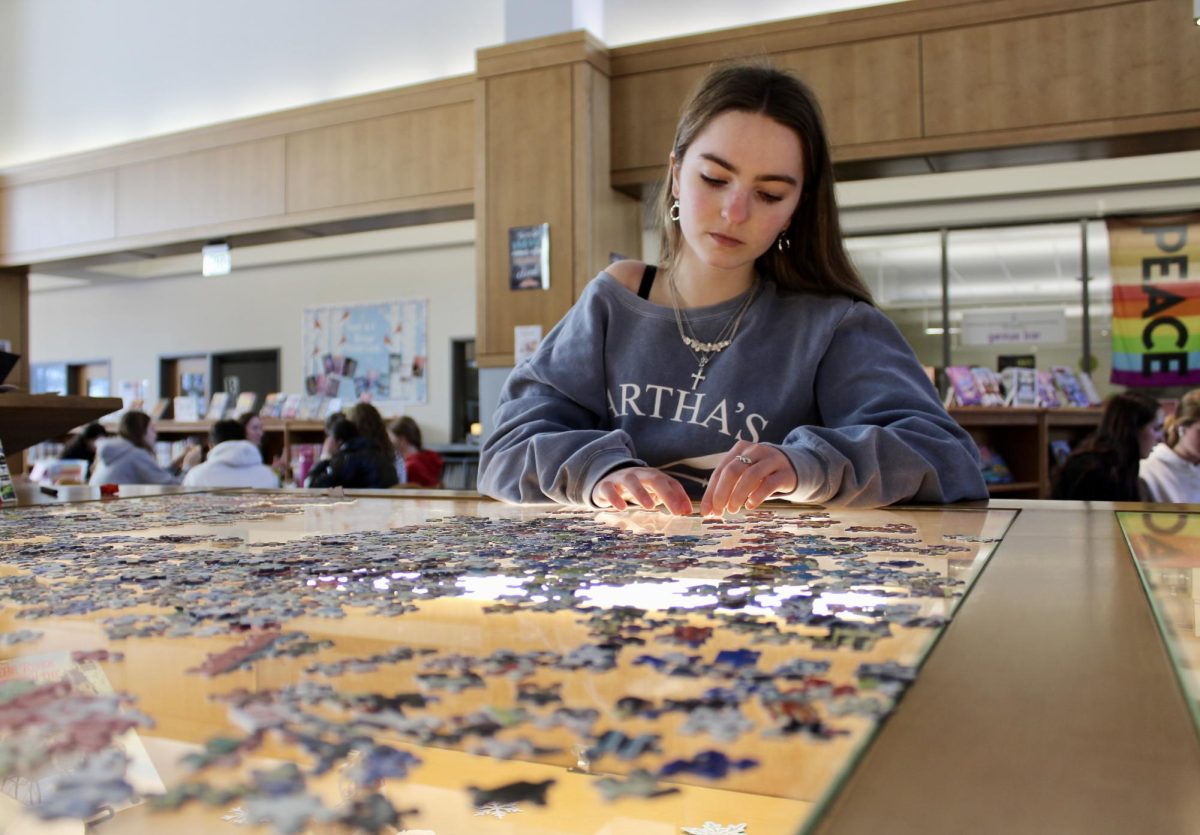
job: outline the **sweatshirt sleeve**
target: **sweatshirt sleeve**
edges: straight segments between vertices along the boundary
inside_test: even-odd
[[[134,483],[145,484],[179,485],[181,481],[181,477],[175,475],[159,466],[150,452],[143,449],[138,449],[133,454],[132,462],[136,479]]]
[[[780,446],[793,463],[799,481],[795,492],[785,497],[790,500],[847,506],[881,506],[906,501],[941,503],[988,498],[980,468],[978,451],[971,437],[948,415],[924,371],[894,324],[876,308],[864,303],[852,303],[836,327],[820,360],[814,384],[821,425],[795,427]]]
[[[579,301],[549,333],[533,357],[515,368],[504,386],[494,417],[495,428],[481,450],[478,486],[482,493],[507,502],[589,505],[593,487],[607,472],[622,466],[643,465],[627,432],[609,429],[604,365],[607,316],[597,295],[597,279],[592,282]]]

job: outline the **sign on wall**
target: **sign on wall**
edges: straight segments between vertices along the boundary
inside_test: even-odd
[[[385,302],[327,305],[306,308],[304,312],[303,339],[305,385],[307,394],[339,398],[346,404],[364,398],[393,401],[403,404],[423,404],[428,402],[427,371],[427,301],[423,299],[405,299]]]
[[[1030,307],[1001,310],[963,310],[961,340],[964,345],[985,346],[1025,343],[1046,344],[1061,344],[1067,341],[1065,310],[1061,308],[1037,308]]]
[[[1197,385],[1200,379],[1200,213],[1167,217],[1112,218],[1107,221],[1113,282],[1113,347],[1112,382],[1127,386],[1160,386]]]

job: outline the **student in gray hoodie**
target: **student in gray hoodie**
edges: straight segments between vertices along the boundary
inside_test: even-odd
[[[914,354],[890,320],[878,310],[844,250],[838,219],[829,149],[817,102],[805,85],[790,74],[758,65],[720,67],[707,77],[682,115],[671,154],[661,208],[661,267],[623,260],[602,271],[530,358],[510,374],[494,417],[496,427],[481,451],[479,486],[483,493],[512,502],[555,502],[616,508],[665,506],[670,513],[690,514],[694,498],[708,516],[755,507],[769,497],[833,505],[878,506],[904,501],[940,503],[987,498],[975,444],[948,414]]]
[[[96,466],[89,480],[89,484],[179,484],[181,478],[158,465],[154,452],[156,432],[149,416],[139,411],[127,411],[121,418],[117,436],[100,443],[97,449]],[[200,451],[198,447],[188,451],[182,464],[186,472],[199,458]]]

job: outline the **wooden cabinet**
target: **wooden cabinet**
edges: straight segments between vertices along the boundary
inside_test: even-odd
[[[1072,448],[1099,425],[1101,409],[1063,408],[961,407],[950,410],[951,416],[972,435],[978,445],[988,447],[998,453],[1008,465],[1014,477],[1012,483],[988,485],[991,496],[1034,499],[1049,499],[1053,472],[1050,444],[1052,440],[1066,440]]]

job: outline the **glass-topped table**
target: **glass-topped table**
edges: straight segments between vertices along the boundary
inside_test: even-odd
[[[1200,513],[1150,512],[1122,512],[1118,517],[1132,553],[1189,706],[1200,733]]]
[[[1017,512],[969,509],[842,511],[781,507],[715,522],[640,512],[623,514],[509,507],[488,501],[250,493],[146,498],[0,512],[0,658],[0,723],[9,722],[0,744],[0,827],[8,831],[82,831],[81,818],[103,819],[101,832],[211,832],[233,823],[264,823],[268,830],[583,833],[791,833],[809,824],[895,706]],[[34,815],[37,806],[73,813],[53,822]]]

